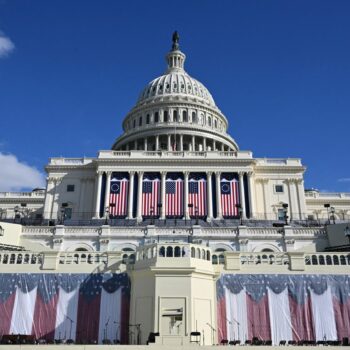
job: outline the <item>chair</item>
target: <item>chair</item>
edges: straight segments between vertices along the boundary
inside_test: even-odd
[[[283,346],[286,345],[286,340],[282,340],[279,342],[279,346]]]
[[[221,341],[221,345],[228,345],[228,342],[230,342],[226,339],[222,339]]]

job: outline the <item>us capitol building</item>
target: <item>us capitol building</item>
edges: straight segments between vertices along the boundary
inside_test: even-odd
[[[96,158],[51,158],[46,168],[48,186],[25,193],[0,193],[0,266],[3,279],[8,275],[37,276],[37,281],[59,275],[56,296],[58,300],[54,320],[43,322],[35,318],[37,305],[26,313],[32,318],[25,323],[16,319],[17,306],[22,305],[25,292],[17,290],[8,328],[0,325],[1,336],[13,334],[32,335],[46,342],[71,340],[78,343],[120,343],[189,346],[192,342],[204,345],[253,342],[277,345],[281,342],[322,341],[344,342],[349,336],[349,315],[341,320],[333,310],[327,324],[322,322],[321,313],[330,312],[328,302],[337,286],[348,280],[350,270],[349,235],[350,193],[323,193],[314,189],[305,190],[303,177],[306,169],[299,158],[254,158],[251,151],[241,150],[235,140],[227,133],[228,121],[205,86],[186,72],[184,67],[186,56],[179,48],[179,36],[175,31],[170,52],[166,56],[167,67],[164,74],[151,81],[141,92],[136,104],[123,120],[123,134],[115,140],[110,150],[99,151]],[[292,322],[302,314],[288,307],[287,319],[280,318],[278,310],[291,292],[290,286],[301,281],[317,294],[318,299],[310,292],[313,318],[304,317],[302,328]],[[88,301],[99,307],[84,308],[81,299],[91,288],[100,288],[98,301]],[[309,276],[327,281],[329,288],[318,290]],[[266,293],[260,294],[250,288],[253,280],[266,287]],[[30,280],[27,285],[38,285],[34,299],[40,294],[45,301],[49,297],[40,290],[40,283]],[[67,297],[76,288],[81,291],[75,303]],[[83,324],[89,317],[100,319],[96,326]],[[84,276],[79,283],[67,278],[72,274]],[[261,306],[265,299],[269,316],[263,315]],[[103,282],[107,275],[112,281],[108,288]],[[283,287],[269,290],[273,283]],[[276,324],[284,324],[283,330],[276,329]]]

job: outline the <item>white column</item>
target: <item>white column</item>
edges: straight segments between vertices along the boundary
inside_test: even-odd
[[[217,141],[213,140],[213,151],[217,150],[216,149],[216,142]]]
[[[134,190],[134,177],[135,173],[134,171],[130,171],[129,174],[129,187],[128,206],[128,219],[132,219],[133,217],[133,208]]]
[[[54,188],[54,182],[53,178],[49,177],[47,179],[46,194],[45,199],[44,210],[43,215],[44,219],[51,219],[51,211],[53,196],[52,192]]]
[[[211,221],[213,218],[213,210],[212,199],[213,201],[212,194],[212,172],[207,172],[207,206],[208,210],[207,217],[207,221]]]
[[[101,172],[97,172],[98,177],[97,180],[96,196],[95,201],[95,218],[99,218],[100,216],[100,207],[101,193],[102,177],[103,173]]]
[[[307,218],[307,214],[305,197],[304,184],[302,179],[297,179],[296,182],[297,192],[299,205],[300,217],[302,220]]]
[[[82,178],[80,182],[80,195],[78,213],[77,212],[79,220],[80,219],[84,219],[85,207],[85,196],[87,181],[87,179],[83,178]]]
[[[182,153],[183,149],[183,134],[180,134],[180,150]]]
[[[204,136],[203,138],[203,151],[206,152],[207,150],[206,138]]]
[[[166,181],[166,172],[161,172],[161,199],[162,207],[160,208],[161,212],[160,214],[160,218],[164,220],[165,219],[166,207],[165,199],[166,195],[165,191]]]
[[[147,151],[147,145],[148,147],[147,143],[147,139],[145,136],[144,141],[144,150]]]
[[[111,176],[112,172],[108,171],[107,173],[106,171],[106,182],[105,193],[104,210],[108,207],[109,209],[109,205],[110,199],[109,201],[110,193],[110,184]]]
[[[224,151],[224,145],[225,144],[221,143],[221,151]]]
[[[221,172],[216,172],[215,174],[216,182],[215,180],[216,186],[216,197],[217,219],[222,219],[222,215],[221,196],[221,182],[220,184],[221,176]]]
[[[138,221],[142,221],[142,191],[143,177],[143,173],[144,172],[140,171],[138,173],[138,185],[137,202],[137,219]]]
[[[245,199],[244,182],[244,172],[239,172],[239,177],[240,195],[240,200],[242,211],[242,215],[243,219],[246,219],[246,212]]]
[[[254,192],[254,187],[252,175],[254,174],[252,172],[248,172],[247,174],[248,184],[248,190],[249,202],[250,214],[250,218],[254,218],[255,216],[255,206],[254,197],[255,199]]]
[[[268,191],[267,187],[268,183],[268,179],[260,179],[260,181],[262,185],[263,194],[264,200],[264,215],[265,219],[272,219],[269,217],[267,216],[271,213],[268,213],[269,206],[268,199]]]
[[[160,150],[159,149],[159,135],[156,135],[155,146],[156,151]]]
[[[189,212],[188,204],[189,188],[188,184],[189,176],[189,172],[185,171],[184,174],[184,208],[185,218],[186,220],[190,219]]]
[[[171,134],[167,135],[168,139],[168,148],[167,146],[168,151],[171,151],[171,135],[169,135]]]
[[[289,198],[289,207],[290,219],[293,220],[298,218],[298,212],[297,214],[298,209],[298,205],[295,190],[296,192],[296,189],[294,185],[295,181],[295,179],[289,179],[285,181],[287,181]]]
[[[192,135],[192,151],[195,151],[195,137],[196,136]]]

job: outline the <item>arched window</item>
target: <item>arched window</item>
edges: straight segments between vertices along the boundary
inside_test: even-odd
[[[188,122],[187,113],[188,112],[184,111],[183,110],[182,115],[183,122]]]
[[[220,254],[219,257],[219,264],[224,264],[225,262],[225,258],[223,254]]]
[[[168,246],[166,252],[166,256],[169,257],[173,257],[173,248],[174,247]]]
[[[339,265],[339,260],[338,256],[333,256],[333,264],[335,265]]]
[[[326,256],[326,261],[327,265],[332,265],[332,257],[329,255]]]
[[[208,118],[208,126],[211,126],[212,124],[212,120],[210,116]]]
[[[217,128],[217,120],[215,118],[214,123],[214,127]]]
[[[206,260],[210,261],[210,252],[209,249],[206,253]]]
[[[159,122],[159,113],[157,112],[155,112],[154,118],[154,122],[157,123]]]
[[[344,255],[341,255],[340,258],[340,264],[342,265],[346,265],[346,260]]]
[[[136,119],[134,119],[133,122],[133,128],[137,127],[136,126]]]
[[[164,111],[163,118],[164,116],[163,120],[164,122],[168,122],[168,111]]]
[[[213,254],[215,255],[212,255],[212,264],[217,264],[218,262],[217,255]]]
[[[197,123],[197,116],[195,112],[192,112],[192,123]]]
[[[176,246],[174,252],[174,256],[177,257],[181,257],[181,250],[179,246]]]
[[[147,114],[146,119],[146,124],[149,124],[150,122],[150,116],[151,115]]]
[[[321,265],[325,265],[325,260],[323,255],[320,255],[319,258],[319,264]]]
[[[165,247],[161,246],[163,247],[160,247],[159,252],[159,256],[161,257],[165,257]]]
[[[191,249],[191,258],[195,258],[195,249],[193,246]]]
[[[142,126],[142,116],[140,116],[139,119],[139,126]]]
[[[312,265],[318,265],[318,260],[316,255],[312,255],[311,261],[312,259]]]

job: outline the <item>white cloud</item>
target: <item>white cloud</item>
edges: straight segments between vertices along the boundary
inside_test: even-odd
[[[350,178],[341,178],[337,180],[339,181],[337,182],[350,182]]]
[[[5,154],[0,152],[0,191],[20,191],[26,189],[45,186],[45,180],[44,175],[35,168],[28,165],[18,160],[17,157],[11,154]]]
[[[13,42],[6,36],[0,31],[0,58],[8,56],[15,48],[15,46]]]

